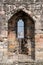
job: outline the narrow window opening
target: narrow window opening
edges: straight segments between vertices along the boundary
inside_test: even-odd
[[[24,38],[24,21],[21,19],[20,19],[17,24],[17,38]]]

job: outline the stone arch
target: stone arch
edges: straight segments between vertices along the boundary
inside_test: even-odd
[[[10,17],[8,17],[7,21],[16,13],[18,13],[16,12],[22,10],[23,11],[29,15],[30,15],[31,18],[35,21],[37,21],[38,18],[40,18],[35,15],[33,14],[35,13],[30,10],[28,10],[25,8],[25,4],[24,6],[20,5],[21,6],[17,7],[14,5],[14,8],[10,11],[9,12],[8,16]],[[9,15],[10,15],[11,16],[9,16]]]
[[[15,40],[15,41],[17,41],[17,23],[19,19],[22,19],[24,21],[24,39],[21,40],[21,42],[22,44],[21,44],[21,48],[19,50],[22,49],[22,52],[24,54],[26,53],[28,55],[30,53],[30,55],[32,59],[35,59],[35,31],[34,30],[35,30],[35,23],[33,19],[27,12],[25,12],[24,10],[21,10],[21,9],[16,12],[9,20],[8,22],[8,37],[9,37],[9,39],[12,39],[13,41]],[[31,50],[29,50],[29,48],[28,48],[31,45],[31,48],[30,48]],[[18,42],[20,42],[20,40],[18,39],[18,42],[16,42],[18,44]],[[14,51],[14,48],[13,48],[13,51]],[[28,47],[25,46],[28,46]],[[9,35],[9,34],[11,34]],[[11,35],[13,35],[11,36]],[[25,50],[24,49],[25,48]],[[28,53],[28,52],[30,52]],[[9,36],[10,36],[10,37]],[[13,37],[12,36],[13,36]],[[12,39],[13,38],[13,39]],[[14,46],[14,45],[13,45]],[[29,46],[28,46],[29,45]],[[23,49],[22,48],[23,48]],[[21,53],[21,52],[20,52]]]

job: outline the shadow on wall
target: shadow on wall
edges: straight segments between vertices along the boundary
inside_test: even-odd
[[[35,23],[34,23],[34,20],[31,18],[32,17],[25,12],[21,10],[16,12],[9,20],[8,22],[8,40],[12,40],[10,41],[10,45],[12,41],[12,44],[15,44],[15,45],[12,45],[14,46],[19,44],[19,49],[20,50],[19,53],[24,53],[25,52],[25,54],[27,54],[28,55],[28,52],[30,52],[28,51],[29,50],[29,48],[27,49],[27,47],[24,46],[29,43],[27,43],[27,40],[30,40],[31,41],[31,58],[35,60]],[[17,37],[17,30],[18,28],[17,28],[17,24],[19,20],[22,19],[24,23],[24,38],[22,38],[20,39]],[[17,43],[17,39],[19,43]],[[22,41],[20,42],[20,40]],[[11,47],[13,48],[12,46]],[[13,49],[10,49],[13,50]],[[16,43],[15,42],[16,41]],[[17,44],[16,43],[17,43]],[[26,49],[27,49],[27,50]],[[21,52],[22,51],[22,52]]]

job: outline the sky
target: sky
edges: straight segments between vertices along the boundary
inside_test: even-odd
[[[18,38],[24,38],[24,23],[22,19],[21,18],[18,22],[18,26],[17,24],[18,28],[17,30],[18,32]]]

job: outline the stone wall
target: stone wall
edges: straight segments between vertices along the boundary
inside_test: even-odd
[[[11,17],[12,15],[13,17],[14,12],[15,14],[17,10],[21,9],[30,15],[33,19],[35,23],[35,56],[36,60],[42,60],[43,58],[43,1],[41,0],[36,1],[38,0],[32,0],[34,1],[30,0],[32,1],[27,0],[27,2],[24,1],[23,3],[23,0],[22,1],[18,0],[19,1],[16,0],[14,3],[14,0],[0,0],[0,54],[1,52],[0,57],[0,61],[4,60],[3,61],[5,60],[5,62],[7,58],[8,60],[8,55],[7,57],[8,53],[7,54],[8,50],[8,41],[7,43],[8,39],[7,41],[8,31],[8,21]]]

